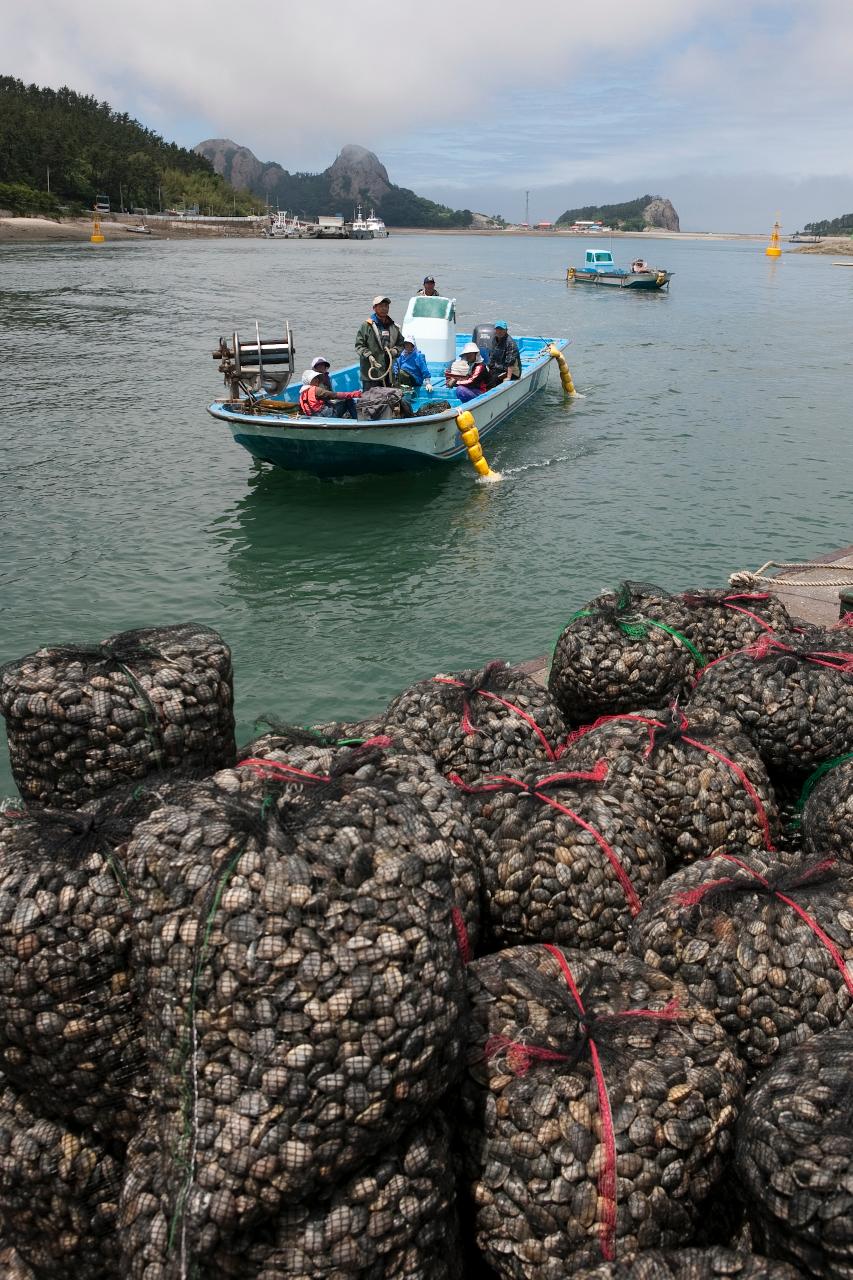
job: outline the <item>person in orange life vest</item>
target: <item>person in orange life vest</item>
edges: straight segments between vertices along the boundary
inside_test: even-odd
[[[465,360],[468,366],[469,372],[464,375],[457,374],[450,371],[446,372],[445,378],[448,388],[455,388],[459,400],[465,402],[474,398],[487,390],[489,383],[487,370],[477,343],[472,342],[463,347],[459,357]]]
[[[300,412],[305,416],[319,416],[340,418],[348,416],[352,418],[356,417],[355,400],[361,396],[361,391],[347,392],[337,392],[322,385],[322,371],[307,368],[302,375],[302,386],[299,396]]]

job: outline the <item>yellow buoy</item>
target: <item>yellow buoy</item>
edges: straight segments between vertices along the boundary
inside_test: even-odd
[[[570,396],[577,395],[571,374],[564,356],[557,346],[552,344],[549,348],[549,352],[551,356],[557,363],[560,373],[561,384],[565,393]]]
[[[105,243],[105,238],[101,232],[100,226],[101,226],[99,218],[96,215],[93,220],[93,229],[90,238],[90,243]]]
[[[774,258],[780,257],[782,253],[779,233],[781,228],[778,218],[774,223],[771,235],[770,242],[765,251],[766,256]]]
[[[478,474],[483,478],[500,479],[500,473],[492,471],[484,457],[480,443],[478,429],[471,411],[463,410],[455,417],[462,441],[466,448],[469,458]]]

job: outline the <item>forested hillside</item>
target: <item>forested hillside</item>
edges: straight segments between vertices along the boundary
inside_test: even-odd
[[[0,77],[0,205],[16,212],[56,213],[63,206],[91,208],[98,193],[108,194],[113,208],[140,206],[155,210],[183,203],[196,204],[215,213],[249,212],[263,203],[245,193],[236,193],[201,155],[168,142],[127,115],[116,112],[108,105],[64,87],[56,90],[29,85],[11,77]]]
[[[805,224],[804,228],[805,232],[816,235],[835,236],[845,236],[853,234],[853,213],[849,213],[831,220],[823,220]]]
[[[632,200],[620,203],[569,209],[558,218],[557,225],[569,225],[578,221],[600,221],[615,230],[630,231],[641,231],[650,226],[658,226],[672,230],[678,230],[678,216],[669,201],[659,196],[645,195]]]

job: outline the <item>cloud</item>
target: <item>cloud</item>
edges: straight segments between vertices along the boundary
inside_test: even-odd
[[[468,17],[455,0],[435,0],[430,6],[405,6],[388,12],[377,4],[327,0],[321,10],[251,0],[239,7],[221,0],[150,0],[131,17],[110,0],[92,0],[72,8],[65,0],[40,0],[39,5],[16,10],[4,40],[5,70],[22,78],[57,87],[64,83],[130,110],[129,102],[146,106],[146,121],[169,131],[169,120],[206,121],[208,135],[236,137],[265,159],[309,158],[352,139],[369,145],[434,124],[461,129],[512,88],[549,81],[556,96],[589,56],[614,57],[681,37],[707,16],[736,10],[735,0],[649,0],[641,7],[632,0],[600,0],[593,11],[580,2],[532,15],[514,0],[492,0],[488,7]]]

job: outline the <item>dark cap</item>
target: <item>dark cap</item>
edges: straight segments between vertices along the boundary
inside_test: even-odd
[[[435,278],[429,274],[428,276],[424,277],[423,283],[435,283]]]

